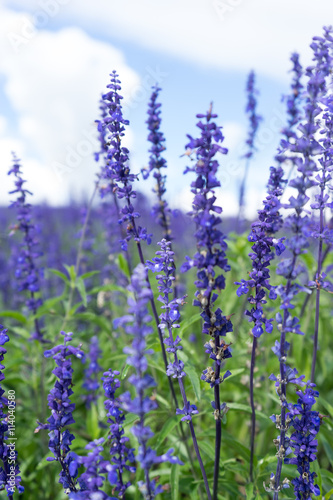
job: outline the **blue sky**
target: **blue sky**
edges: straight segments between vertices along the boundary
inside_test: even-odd
[[[221,158],[221,203],[226,214],[237,212],[237,188],[242,175],[243,163],[240,157],[247,130],[245,87],[248,71],[255,69],[260,92],[258,108],[264,119],[258,141],[259,152],[252,163],[247,200],[249,213],[254,213],[262,197],[283,122],[281,95],[289,91],[288,59],[292,51],[299,50],[305,65],[309,63],[311,37],[321,32],[321,27],[332,18],[331,0],[323,0],[315,5],[312,1],[258,0],[125,0],[121,2],[112,0],[3,0],[0,7],[0,107],[1,203],[7,203],[10,184],[6,174],[10,160],[10,151],[14,148],[22,159],[25,176],[36,201],[46,200],[53,205],[66,203],[70,197],[88,196],[92,190],[96,168],[91,154],[95,147],[94,119],[98,118],[98,98],[108,82],[108,74],[116,68],[123,82],[125,113],[131,122],[126,141],[131,150],[132,168],[137,172],[147,163],[146,110],[151,87],[157,74],[162,88],[163,130],[166,137],[170,202],[186,209],[190,204],[189,179],[181,175],[187,160],[180,157],[183,152],[187,133],[195,134],[196,113],[206,111],[212,100],[225,134],[225,143],[231,154]],[[151,186],[140,180],[140,188],[148,194]]]

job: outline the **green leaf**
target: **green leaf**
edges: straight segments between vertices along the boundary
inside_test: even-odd
[[[76,282],[76,286],[79,292],[83,302],[84,306],[87,307],[87,296],[84,282],[81,276],[80,278],[78,278]]]
[[[100,271],[92,271],[85,273],[80,276],[80,278],[84,280],[90,277],[100,273]]]
[[[160,431],[158,433],[158,437],[156,445],[156,450],[160,447],[164,440],[172,431],[175,427],[179,424],[180,418],[179,416],[174,416],[172,417],[167,419],[167,420]]]
[[[126,288],[124,288],[120,286],[112,284],[106,284],[108,285],[103,285],[96,287],[95,287],[87,292],[88,295],[95,295],[102,291],[108,292],[113,291],[117,292],[126,293]]]
[[[215,459],[215,451],[213,447],[210,442],[201,440],[199,444],[199,449],[202,450],[213,462]]]
[[[126,415],[125,421],[123,425],[123,428],[129,427],[131,425],[138,420],[139,420],[139,416],[135,414],[130,413]]]
[[[128,263],[125,257],[122,253],[120,253],[118,254],[117,263],[121,271],[129,278],[131,276],[129,268]]]
[[[326,493],[324,497],[325,500],[330,500],[333,496],[333,489],[332,489]]]
[[[228,401],[227,405],[230,411],[231,410],[239,410],[244,411],[251,414],[252,412],[251,407],[248,405],[241,404],[237,403],[229,403]],[[260,411],[256,410],[256,416],[258,416],[266,420],[270,418],[267,415]]]
[[[128,371],[130,367],[130,365],[126,363],[126,364],[123,370],[122,369],[121,378],[122,380],[126,378]]]
[[[195,323],[200,320],[200,314],[195,314],[188,319],[184,321],[181,322],[180,328],[178,332],[178,333],[181,337],[183,333],[191,326]]]
[[[325,410],[329,412],[331,418],[332,416],[333,418],[333,406],[326,400],[321,396],[320,399],[320,403],[324,406]]]
[[[98,414],[97,409],[95,404],[92,404],[90,408],[87,413],[86,421],[87,431],[93,440],[98,438],[100,434],[100,428],[98,424]]]
[[[254,493],[253,489],[254,487],[253,483],[249,483],[251,484],[247,484],[245,488],[246,492],[246,499],[249,500],[253,500]]]
[[[186,372],[191,382],[197,401],[200,401],[201,395],[201,393],[200,380],[196,370],[194,367],[188,364],[186,367]]]
[[[170,479],[171,483],[171,496],[172,500],[178,500],[179,498],[179,482],[180,468],[179,464],[172,464],[171,469],[171,475]]]
[[[76,280],[76,273],[75,266],[73,265],[69,266],[65,264],[64,265],[64,266],[66,269],[70,278],[71,283],[74,284]]]
[[[0,313],[0,317],[9,317],[17,320],[24,324],[28,322],[27,321],[26,317],[22,314],[16,311],[12,311],[8,310],[9,311],[1,311]]]
[[[47,271],[51,272],[51,273],[56,275],[62,279],[66,284],[69,284],[68,276],[67,276],[63,273],[56,269],[52,269],[50,267]]]

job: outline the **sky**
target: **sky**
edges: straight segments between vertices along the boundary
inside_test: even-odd
[[[247,216],[253,217],[264,195],[269,172],[285,121],[285,112],[281,96],[289,92],[291,64],[289,58],[293,51],[299,52],[304,66],[311,63],[310,43],[313,36],[322,34],[322,26],[333,23],[333,0],[163,0],[0,0],[0,205],[6,205],[14,196],[7,193],[13,189],[13,179],[7,176],[11,163],[11,152],[15,151],[21,160],[27,187],[33,194],[32,203],[46,202],[55,206],[90,197],[99,167],[94,161],[93,152],[98,149],[95,119],[99,117],[98,101],[110,80],[109,75],[115,68],[121,78],[125,117],[130,121],[125,140],[130,153],[132,171],[138,173],[148,164],[147,108],[152,86],[157,83],[161,87],[162,127],[166,140],[167,178],[168,199],[171,204],[187,210],[191,206],[190,174],[182,175],[189,159],[183,156],[188,135],[198,135],[196,114],[207,111],[211,102],[221,124],[229,154],[220,158],[219,178],[223,187],[217,192],[225,215],[237,214],[238,191],[244,170],[244,144],[247,134],[246,99],[245,88],[249,70],[255,70],[258,91],[258,111],[263,117],[257,140],[258,151],[251,164],[246,200]],[[136,187],[151,196],[152,183],[141,178]]]

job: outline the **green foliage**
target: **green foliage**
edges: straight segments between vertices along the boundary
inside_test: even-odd
[[[278,433],[268,416],[279,412],[279,401],[268,375],[279,372],[278,361],[270,349],[280,334],[275,330],[271,335],[264,335],[260,338],[257,355],[255,382],[255,398],[257,405],[257,428],[254,465],[254,484],[249,482],[249,449],[250,415],[248,378],[251,341],[249,325],[244,317],[245,299],[237,297],[234,282],[247,275],[249,268],[248,253],[251,247],[245,236],[232,235],[229,243],[228,256],[231,267],[225,290],[221,292],[216,304],[226,314],[233,314],[234,331],[226,339],[232,343],[233,357],[227,360],[225,367],[233,373],[221,386],[221,399],[229,408],[222,425],[222,446],[220,462],[220,478],[219,499],[226,500],[242,499],[257,500],[270,498],[262,485],[276,469],[276,450],[273,441]],[[48,437],[45,431],[34,432],[37,420],[45,422],[51,412],[45,405],[47,395],[55,382],[53,360],[42,357],[45,347],[29,340],[35,318],[23,311],[6,310],[0,313],[1,322],[9,329],[10,340],[5,358],[5,390],[15,389],[17,405],[16,412],[17,451],[26,493],[21,498],[40,500],[64,500],[66,496],[58,482],[59,464],[45,461],[50,455],[48,448]],[[121,329],[114,330],[112,321],[126,311],[126,290],[114,280],[102,285],[97,271],[79,275],[73,266],[65,266],[66,273],[54,269],[48,271],[64,283],[62,293],[45,301],[36,317],[41,318],[46,337],[52,346],[59,342],[60,329],[74,332],[74,344],[82,344],[86,353],[92,335],[98,336],[103,354],[100,363],[105,371],[110,368],[119,371],[123,391],[132,389],[128,381],[132,368],[127,365],[123,349],[131,341]],[[157,500],[205,499],[202,477],[195,457],[191,466],[187,450],[180,431],[180,417],[176,417],[161,355],[161,348],[156,334],[148,339],[148,347],[156,351],[149,358],[149,369],[158,384],[151,394],[158,404],[158,409],[149,416],[148,422],[155,434],[151,444],[161,455],[171,447],[183,462],[183,466],[163,464],[152,472],[151,478],[158,477],[165,491]],[[199,413],[193,420],[209,482],[212,485],[215,451],[215,424],[211,402],[214,398],[211,388],[200,379],[201,371],[212,364],[204,351],[200,316],[192,304],[194,293],[194,271],[186,274],[186,291],[189,302],[183,307],[180,333],[183,349],[180,355],[185,364],[187,376],[184,380],[189,401],[198,406]],[[329,328],[332,306],[330,294],[322,294],[320,314],[320,349],[318,353],[317,381],[320,391],[318,409],[325,416],[318,438],[319,442],[318,463],[314,467],[323,498],[328,499],[333,495],[333,449],[332,445],[333,391],[331,381],[333,377],[333,339]],[[102,393],[97,403],[87,410],[82,400],[83,365],[74,361],[74,383],[72,401],[76,403],[75,422],[70,428],[76,437],[72,448],[79,454],[85,454],[84,446],[92,439],[108,436]],[[311,366],[314,296],[312,294],[301,323],[305,325],[305,337],[289,337],[292,344],[289,362],[309,379]],[[138,416],[127,414],[124,428],[132,446],[137,448],[137,443],[130,430]],[[120,253],[116,262],[124,275],[129,276],[128,263]],[[311,277],[315,264],[313,256],[308,254],[302,258]],[[126,494],[126,500],[141,499],[141,494],[133,485]],[[283,477],[295,477],[295,467],[283,466]],[[279,304],[269,301],[267,310],[270,317],[274,317]],[[187,445],[194,458],[194,454],[188,426],[184,424]],[[133,484],[144,477],[138,466],[137,474],[127,476]],[[296,306],[296,315],[300,312],[305,295],[300,293]],[[281,493],[281,499],[293,498],[293,492],[291,487]],[[287,394],[291,401],[297,400],[292,387]],[[273,273],[272,281],[277,284],[280,279]],[[158,292],[151,276],[156,298]],[[181,394],[175,384],[178,400]]]

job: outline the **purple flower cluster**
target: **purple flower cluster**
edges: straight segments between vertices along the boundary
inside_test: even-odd
[[[277,500],[280,484],[282,465],[288,441],[286,434],[288,426],[286,413],[288,405],[286,397],[286,387],[289,381],[287,375],[290,370],[286,364],[287,352],[289,345],[286,341],[286,333],[290,332],[298,334],[303,334],[300,327],[299,319],[291,314],[294,307],[293,302],[298,293],[305,288],[298,283],[299,276],[306,270],[299,262],[299,256],[307,251],[309,244],[308,237],[310,233],[309,228],[310,220],[306,206],[310,199],[307,191],[317,184],[313,177],[318,170],[316,157],[323,153],[323,148],[317,140],[317,134],[321,127],[318,118],[322,111],[321,102],[327,91],[326,78],[330,72],[331,61],[329,46],[332,38],[331,34],[332,28],[325,29],[324,37],[315,37],[311,46],[314,53],[315,64],[306,68],[306,74],[308,78],[304,109],[304,121],[298,127],[299,134],[292,143],[285,141],[286,152],[296,153],[293,161],[297,168],[297,176],[289,182],[289,186],[296,190],[296,196],[291,196],[288,203],[283,206],[293,212],[285,220],[285,228],[290,230],[291,236],[285,240],[286,247],[289,251],[290,257],[280,262],[277,268],[277,273],[285,277],[286,285],[277,287],[277,292],[281,299],[281,307],[283,314],[278,313],[277,318],[278,327],[281,333],[279,345],[280,374],[278,379],[281,384],[279,396],[281,401],[281,432],[279,438],[278,462],[275,479],[274,492],[274,500]]]
[[[23,187],[25,182],[22,178],[22,175],[20,163],[17,157],[13,154],[13,164],[8,173],[15,175],[15,190],[11,191],[10,194],[17,194],[17,200],[11,203],[10,208],[17,208],[17,225],[11,229],[14,231],[18,230],[23,233],[23,242],[19,253],[15,275],[19,284],[18,291],[26,290],[29,294],[29,298],[26,302],[27,307],[36,315],[37,310],[42,304],[42,300],[39,295],[40,289],[40,282],[43,276],[43,269],[37,265],[36,261],[42,254],[38,249],[39,244],[36,235],[36,227],[31,221],[31,206],[26,200],[27,195],[32,194]],[[35,321],[35,330],[32,334],[30,338],[42,341],[43,337],[38,321]]]
[[[187,167],[184,173],[195,172],[196,178],[191,184],[194,199],[192,205],[193,209],[189,214],[193,219],[196,225],[195,237],[197,242],[197,252],[191,260],[187,255],[186,260],[181,267],[182,273],[193,267],[197,267],[197,279],[195,283],[197,289],[193,304],[202,309],[201,316],[203,320],[203,333],[212,336],[211,342],[205,344],[206,351],[216,363],[216,371],[209,369],[205,370],[201,378],[213,387],[218,385],[223,381],[220,377],[220,368],[222,360],[232,356],[228,347],[220,337],[232,331],[232,324],[229,317],[223,316],[220,307],[213,311],[213,305],[218,297],[218,292],[225,288],[225,279],[223,274],[217,274],[217,269],[221,269],[226,272],[230,270],[225,253],[227,247],[224,234],[217,228],[222,219],[216,215],[222,213],[222,208],[215,204],[216,200],[214,189],[221,184],[216,175],[219,164],[215,157],[217,153],[227,154],[227,150],[220,145],[224,138],[220,129],[212,119],[217,117],[210,108],[206,115],[198,114],[199,121],[197,125],[201,131],[201,135],[197,140],[188,135],[190,141],[186,147],[189,153],[195,151],[197,161],[194,167]],[[200,120],[205,117],[205,122]]]
[[[84,396],[85,403],[87,408],[90,408],[91,404],[96,402],[98,397],[99,383],[99,374],[102,370],[101,366],[98,363],[98,361],[101,356],[102,352],[100,348],[97,336],[93,336],[91,339],[89,349],[89,366],[84,372],[84,381],[82,387],[89,393]]]
[[[69,498],[72,500],[92,500],[96,499],[101,500],[116,500],[116,498],[109,496],[101,489],[105,480],[104,476],[102,475],[107,473],[110,466],[109,462],[105,460],[101,454],[103,450],[104,437],[88,443],[85,448],[89,451],[87,456],[80,457],[73,453],[72,456],[77,464],[79,466],[83,465],[85,469],[78,480],[80,487],[80,491],[69,492]]]
[[[218,227],[222,220],[217,214],[222,213],[222,208],[216,204],[216,198],[214,188],[220,187],[220,183],[216,176],[219,164],[215,157],[217,153],[226,154],[228,150],[220,145],[224,139],[220,128],[213,120],[218,116],[212,113],[212,105],[207,113],[196,115],[200,120],[197,125],[201,131],[199,139],[188,136],[190,140],[186,147],[189,156],[195,151],[196,161],[194,166],[186,168],[185,173],[192,172],[196,173],[196,178],[191,184],[193,195],[192,210],[189,214],[193,219],[196,225],[196,231],[194,235],[197,243],[197,252],[191,260],[187,255],[186,261],[181,267],[181,271],[186,271],[193,267],[197,267],[197,279],[195,283],[197,288],[193,305],[200,307],[203,321],[202,332],[210,336],[210,341],[205,344],[206,352],[215,363],[214,369],[209,367],[203,371],[201,378],[214,389],[214,399],[212,405],[216,422],[215,459],[214,472],[213,499],[217,499],[221,437],[221,420],[224,408],[220,401],[220,384],[232,373],[228,370],[221,376],[222,361],[232,356],[228,345],[222,337],[234,329],[229,316],[224,316],[220,307],[214,310],[213,306],[218,297],[218,292],[225,288],[225,279],[223,274],[218,274],[218,270],[229,271],[230,267],[227,261],[225,236]]]
[[[131,430],[139,444],[137,459],[144,471],[145,479],[139,486],[147,498],[152,499],[163,489],[149,479],[149,470],[156,464],[167,461],[182,464],[176,457],[172,456],[172,449],[162,456],[157,456],[156,452],[148,446],[148,441],[153,435],[151,428],[145,424],[145,418],[147,414],[157,408],[157,403],[147,395],[147,391],[156,385],[155,380],[147,373],[148,363],[146,355],[152,354],[152,350],[146,348],[146,337],[154,331],[149,325],[151,318],[148,313],[147,305],[151,298],[152,292],[147,286],[147,271],[144,265],[140,264],[134,269],[131,284],[127,289],[135,296],[128,299],[128,315],[114,321],[114,327],[125,326],[126,333],[134,337],[131,347],[125,347],[124,351],[128,356],[126,362],[136,370],[129,378],[129,383],[135,388],[136,396],[132,398],[130,392],[126,392],[120,396],[121,407],[125,410],[138,415],[139,421]]]
[[[312,406],[316,403],[316,399],[319,395],[318,391],[314,390],[315,384],[307,382],[304,392],[301,390],[295,391],[299,397],[296,405],[290,404],[288,416],[292,419],[291,426],[295,429],[289,440],[289,445],[293,450],[294,458],[285,458],[284,462],[296,465],[299,476],[291,481],[294,486],[295,499],[302,500],[310,498],[313,493],[317,497],[320,493],[319,486],[314,484],[314,480],[316,476],[315,472],[310,473],[310,463],[316,460],[317,444],[316,436],[319,431],[321,423],[319,412],[312,410]]]
[[[181,339],[178,335],[174,339],[172,330],[180,327],[179,323],[180,317],[179,306],[184,304],[186,296],[179,298],[170,300],[169,297],[173,290],[172,288],[175,278],[173,274],[174,266],[174,253],[170,248],[171,243],[164,239],[158,243],[162,249],[156,252],[156,256],[151,261],[147,261],[147,266],[151,271],[159,273],[155,276],[158,282],[158,289],[160,293],[158,300],[162,303],[161,307],[163,311],[159,316],[161,321],[159,324],[161,331],[166,331],[167,337],[163,340],[166,346],[166,351],[173,355],[173,362],[169,363],[167,369],[167,375],[171,376],[178,379],[184,402],[184,406],[183,410],[177,409],[175,413],[185,415],[181,420],[189,422],[192,415],[198,413],[196,406],[189,403],[186,397],[182,378],[186,376],[184,369],[184,363],[179,358],[177,354],[177,350],[182,350]]]
[[[255,146],[255,139],[260,122],[263,118],[257,114],[257,101],[256,96],[258,92],[255,88],[255,73],[251,71],[248,77],[246,89],[248,100],[245,112],[249,115],[249,120],[250,124],[248,137],[246,141],[246,147],[247,151],[244,155],[246,162],[244,174],[239,190],[239,208],[238,223],[240,229],[241,227],[242,220],[244,216],[245,196],[246,183],[249,170],[250,160],[253,156],[256,149]]]
[[[104,403],[107,412],[108,422],[110,425],[110,431],[109,436],[111,460],[114,464],[108,467],[108,479],[111,484],[115,486],[115,490],[119,493],[119,497],[122,498],[126,490],[130,486],[131,482],[124,482],[123,475],[125,470],[134,473],[137,468],[127,464],[134,462],[134,449],[127,448],[126,443],[130,440],[124,434],[123,426],[125,419],[123,411],[120,407],[120,403],[119,399],[115,397],[115,392],[120,386],[120,382],[117,378],[120,372],[109,370],[105,372],[102,378],[106,399]]]
[[[44,352],[46,358],[52,357],[56,363],[56,367],[52,372],[57,378],[55,385],[48,396],[48,403],[51,411],[51,415],[48,419],[46,424],[38,423],[37,432],[41,429],[47,429],[49,432],[49,447],[55,458],[48,458],[47,461],[58,461],[61,466],[60,478],[59,481],[65,490],[76,491],[76,479],[78,472],[79,461],[76,455],[70,451],[70,446],[75,437],[66,427],[75,422],[72,414],[75,408],[75,404],[71,402],[70,397],[73,393],[72,387],[73,383],[72,377],[73,371],[71,357],[73,356],[85,362],[85,355],[80,347],[76,348],[71,345],[72,337],[71,333],[60,332],[64,337],[64,343]]]
[[[248,148],[248,152],[243,156],[248,159],[253,156],[255,149],[254,143],[258,128],[262,117],[257,114],[257,102],[256,95],[258,95],[258,92],[255,87],[255,75],[254,71],[251,71],[248,77],[246,89],[248,98],[246,109],[246,113],[249,115],[250,127],[248,138],[246,141]]]
[[[8,498],[12,499],[16,487],[19,493],[24,492],[24,488],[21,484],[20,470],[17,461],[17,453],[15,449],[15,442],[11,440],[10,444],[6,435],[8,430],[12,427],[11,421],[4,412],[5,405],[9,407],[10,403],[4,395],[5,392],[0,383],[0,459],[2,463],[0,467],[0,491],[6,489]],[[0,382],[2,382],[5,378],[3,371],[5,367],[2,363],[4,359],[4,355],[8,351],[3,347],[5,343],[9,341],[8,330],[4,328],[0,324]],[[13,406],[16,403],[11,403]]]
[[[125,128],[130,122],[123,118],[121,102],[122,97],[119,93],[121,88],[117,73],[114,70],[111,76],[111,83],[106,87],[110,90],[102,97],[106,105],[107,113],[102,120],[97,121],[98,125],[98,130],[104,142],[106,137],[108,148],[106,155],[106,161],[103,167],[100,177],[110,183],[112,189],[120,200],[125,199],[125,206],[120,209],[120,224],[127,224],[126,229],[126,236],[122,242],[122,249],[126,251],[128,242],[133,239],[137,242],[143,240],[150,244],[151,240],[151,235],[147,234],[147,230],[142,227],[136,227],[135,219],[140,217],[139,212],[135,211],[132,200],[136,198],[136,193],[133,189],[132,183],[138,178],[136,174],[131,173],[129,165],[129,150],[122,146],[122,140],[125,134]]]
[[[283,171],[281,167],[271,167],[268,185],[268,195],[264,201],[264,208],[258,211],[259,220],[251,224],[251,232],[248,239],[253,244],[251,253],[249,255],[253,263],[252,271],[249,273],[250,279],[234,283],[240,286],[237,291],[238,296],[248,293],[250,289],[254,289],[255,295],[247,298],[248,302],[254,307],[244,313],[248,316],[248,320],[254,324],[252,331],[254,337],[260,337],[265,329],[267,333],[271,333],[273,329],[272,321],[265,318],[263,309],[263,305],[267,303],[266,298],[267,291],[269,291],[269,298],[274,299],[277,297],[274,286],[270,285],[270,273],[269,266],[276,253],[279,257],[285,248],[283,242],[284,238],[276,239],[273,236],[280,228],[282,224],[282,217],[279,211],[281,205],[279,199],[283,190],[283,185],[286,181],[283,178]]]
[[[166,190],[165,184],[166,182],[166,176],[161,174],[161,169],[166,167],[166,160],[160,155],[165,149],[164,143],[165,139],[163,134],[160,130],[161,120],[160,116],[161,112],[160,108],[161,104],[157,102],[158,96],[161,89],[156,85],[153,89],[148,109],[148,118],[147,122],[149,131],[148,140],[152,144],[149,150],[150,155],[148,168],[143,169],[142,172],[144,179],[147,179],[151,172],[156,180],[156,186],[153,191],[157,193],[158,203],[153,206],[152,210],[152,214],[163,229],[163,237],[169,240],[170,238],[169,216],[171,212],[167,202],[164,197]]]

